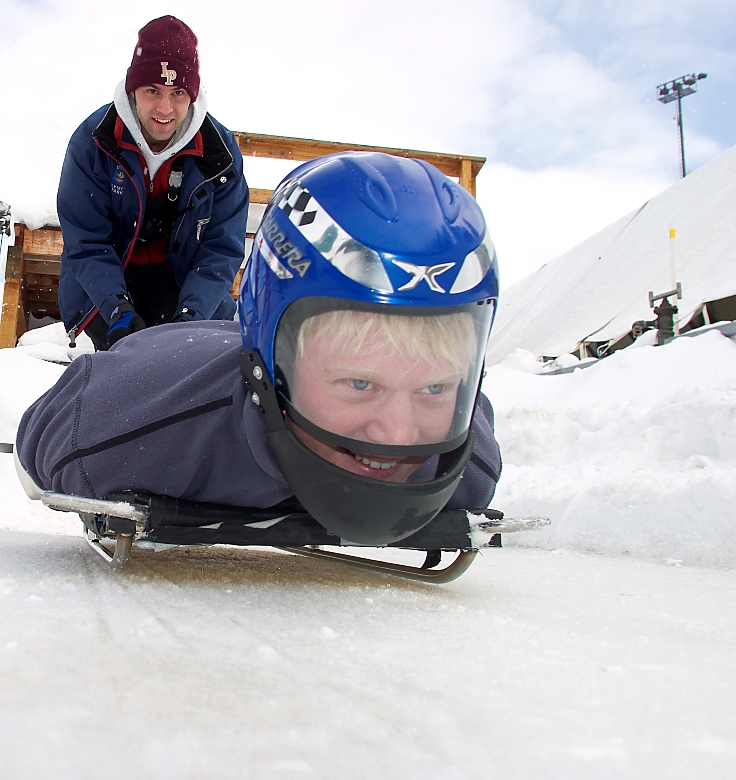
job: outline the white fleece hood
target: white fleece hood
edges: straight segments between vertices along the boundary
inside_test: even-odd
[[[118,114],[130,132],[145,159],[148,169],[149,180],[152,182],[161,165],[186,146],[198,132],[207,113],[207,100],[205,91],[200,87],[197,100],[190,105],[185,120],[177,130],[166,148],[160,152],[154,154],[142,134],[140,121],[137,114],[132,96],[125,92],[125,80],[118,84],[115,91],[114,104]]]

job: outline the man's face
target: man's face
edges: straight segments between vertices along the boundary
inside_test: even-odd
[[[187,92],[182,88],[174,86],[165,86],[152,84],[139,87],[134,91],[135,104],[143,135],[152,151],[157,152],[162,151],[186,117],[191,100]]]
[[[330,336],[324,335],[306,340],[303,356],[295,364],[293,403],[298,411],[317,426],[344,437],[376,444],[406,446],[444,442],[452,424],[458,388],[462,378],[455,367],[448,363],[419,360],[386,344],[382,346],[368,345],[360,352],[351,352],[349,347],[335,350]],[[316,438],[289,420],[290,426],[303,443],[322,458],[346,470],[363,476],[390,482],[404,482],[424,459],[377,455],[346,450]]]

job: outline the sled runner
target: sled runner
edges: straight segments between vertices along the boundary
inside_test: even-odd
[[[123,493],[100,500],[47,492],[42,497],[43,504],[55,510],[78,513],[85,527],[86,540],[112,570],[123,569],[135,543],[155,543],[171,545],[205,545],[268,546],[298,554],[410,579],[441,584],[454,580],[468,569],[480,548],[501,547],[501,533],[536,529],[549,525],[549,519],[541,517],[505,518],[501,511],[490,509],[444,510],[422,529],[405,539],[391,543],[388,547],[423,551],[427,555],[421,568],[386,562],[323,549],[321,547],[357,547],[355,543],[332,534],[307,513],[293,497],[271,508],[248,508],[193,502],[163,496]],[[456,552],[457,556],[452,563],[441,569],[434,568],[441,564],[442,552]]]

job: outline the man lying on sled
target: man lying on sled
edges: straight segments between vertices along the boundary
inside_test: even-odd
[[[18,431],[16,450],[20,477],[33,498],[45,491],[97,498],[125,490],[235,506],[270,507],[293,495],[330,532],[358,542],[380,544],[405,538],[427,524],[443,508],[487,507],[493,495],[501,468],[491,405],[479,391],[485,350],[498,296],[497,263],[481,210],[470,195],[428,163],[381,154],[351,152],[319,158],[295,169],[274,193],[256,237],[239,296],[240,323],[218,321],[171,324],[130,334],[107,351],[80,357],[71,364],[58,383],[25,412]]]

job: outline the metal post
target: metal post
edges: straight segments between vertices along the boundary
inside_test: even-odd
[[[681,173],[683,178],[687,175],[684,142],[684,132],[681,100],[685,97],[696,92],[698,81],[707,78],[707,74],[703,73],[696,74],[692,73],[666,83],[658,85],[657,90],[658,100],[665,104],[677,99],[677,121],[679,130],[680,146]]]
[[[678,300],[682,300],[682,286],[678,282],[674,290],[657,295],[650,291],[649,294],[649,304],[654,310],[656,317],[655,326],[657,330],[657,345],[663,345],[671,341],[675,334],[675,324],[674,320],[675,316],[678,312],[678,307],[672,304],[668,299],[672,296],[676,296]],[[645,326],[650,323],[638,322],[634,326],[641,325]],[[660,305],[656,307],[654,305],[655,301],[661,301]]]
[[[684,133],[682,113],[682,107],[681,103],[682,97],[680,90],[678,90],[677,95],[678,95],[677,100],[678,109],[677,120],[679,128],[680,140],[680,149],[681,167],[682,177],[685,178],[687,174],[685,156],[684,137]]]

